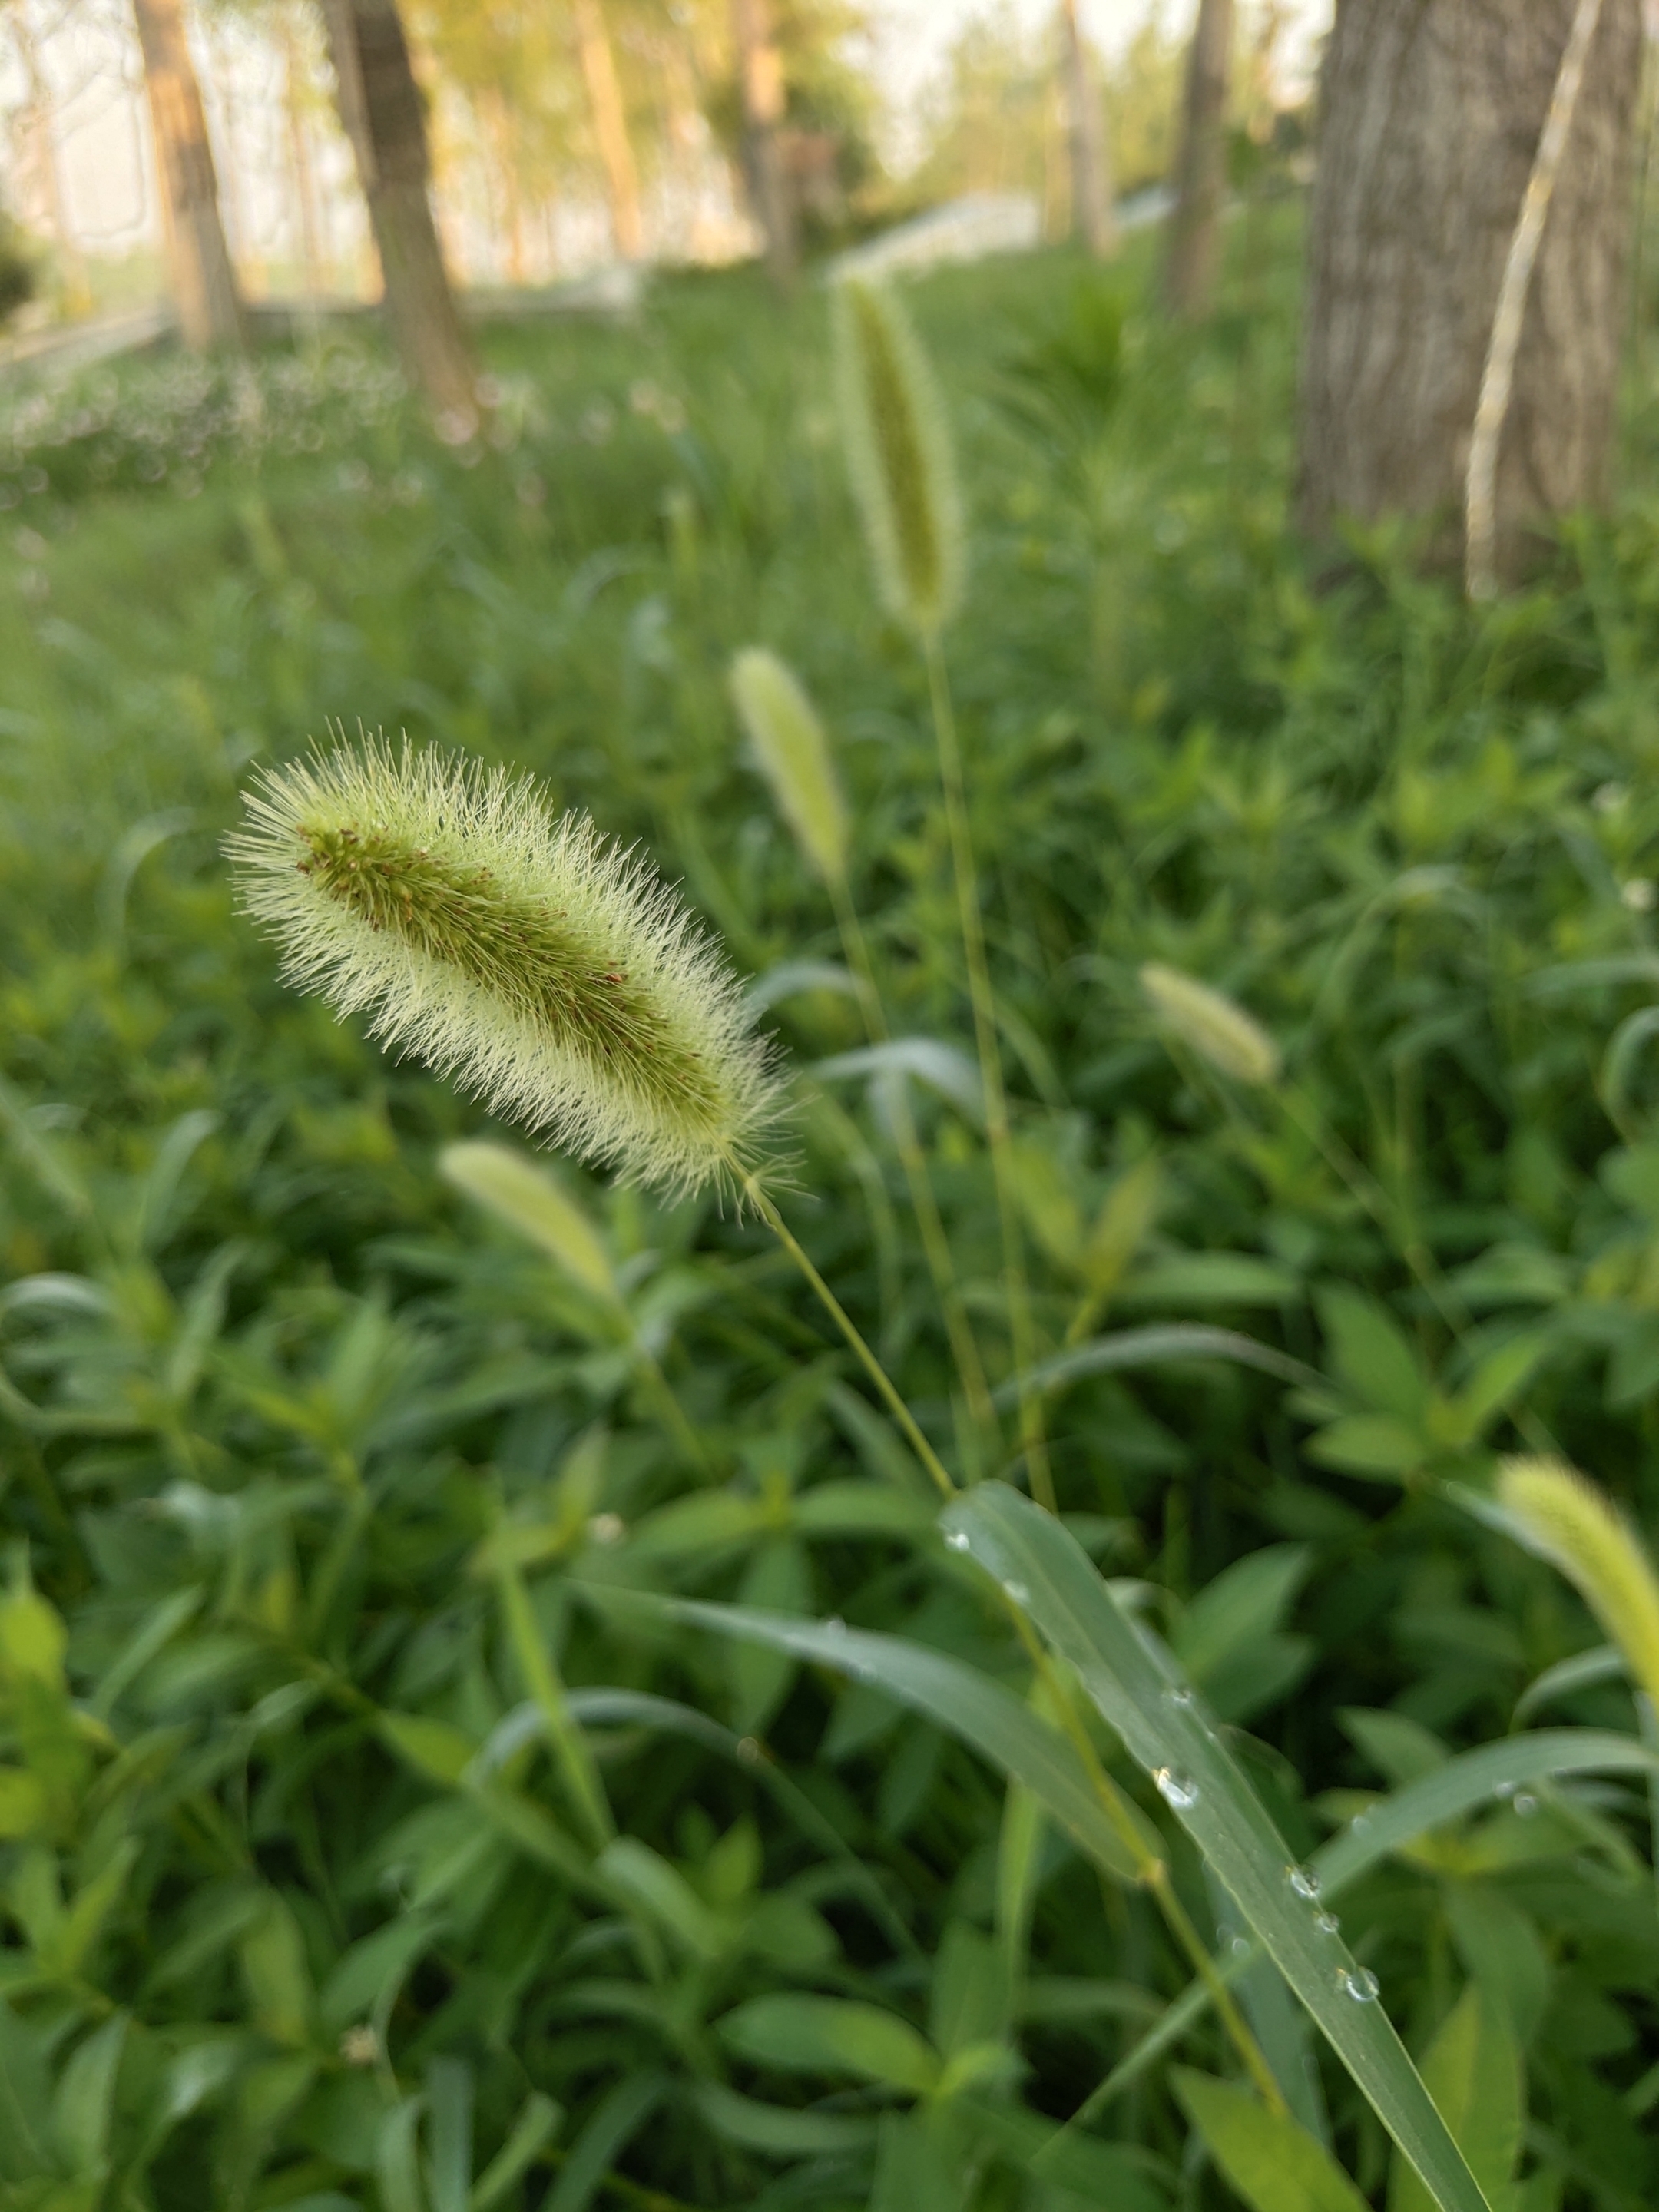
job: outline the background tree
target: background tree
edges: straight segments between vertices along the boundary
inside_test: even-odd
[[[1166,237],[1164,282],[1165,305],[1174,315],[1188,318],[1203,312],[1211,298],[1218,256],[1220,221],[1226,180],[1225,117],[1234,30],[1234,0],[1200,0],[1188,52],[1179,148],[1175,176],[1175,201]]]
[[[471,356],[459,320],[434,220],[428,190],[429,167],[424,114],[395,0],[324,0],[324,18],[341,113],[368,205],[382,273],[386,308],[405,374],[441,415],[459,426],[477,420],[477,398]]]
[[[153,127],[169,257],[181,328],[185,344],[198,349],[240,346],[244,336],[240,298],[220,212],[217,179],[199,87],[186,40],[179,0],[132,0]]]
[[[610,34],[599,0],[573,0],[572,16],[595,143],[605,173],[614,243],[618,255],[625,259],[639,258],[643,245],[638,171]]]
[[[793,281],[798,254],[794,204],[784,164],[780,136],[787,106],[781,55],[772,31],[767,0],[732,0],[732,28],[744,125],[744,167],[753,204],[763,231],[768,267],[775,285],[785,288]]]
[[[1079,24],[1076,0],[1061,0],[1059,16],[1061,66],[1066,103],[1072,189],[1072,223],[1073,234],[1093,256],[1104,259],[1115,252],[1118,242],[1109,155],[1103,108]]]
[[[1052,46],[1042,30],[1006,7],[969,21],[949,51],[921,112],[925,151],[909,185],[915,199],[924,202],[974,191],[1043,192],[1053,70]],[[1170,172],[1182,74],[1182,50],[1167,34],[1160,11],[1151,9],[1119,57],[1101,90],[1115,188],[1121,194],[1165,179]]]
[[[16,126],[19,152],[32,173],[52,249],[57,289],[62,311],[71,315],[85,313],[90,303],[84,259],[73,231],[54,130],[52,91],[41,63],[38,42],[27,0],[11,0],[3,18],[25,83],[25,103]]]
[[[1391,512],[1437,520],[1432,552],[1453,559],[1462,545],[1457,511],[1501,278],[1575,11],[1575,0],[1440,0],[1429,10],[1403,0],[1340,0],[1321,78],[1320,152],[1311,213],[1302,371],[1297,515],[1304,530],[1322,536],[1343,514],[1367,520]],[[1526,303],[1495,477],[1498,568],[1514,574],[1539,520],[1599,500],[1604,492],[1628,299],[1633,125],[1641,65],[1640,0],[1603,0]]]

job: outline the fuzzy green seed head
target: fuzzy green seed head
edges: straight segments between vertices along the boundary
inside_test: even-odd
[[[925,636],[935,635],[948,621],[960,601],[963,568],[963,533],[956,470],[943,407],[925,357],[898,301],[884,289],[849,279],[838,287],[836,300],[836,349],[842,426],[854,491],[864,520],[882,597],[892,615]]]
[[[1633,1679],[1659,1708],[1659,1580],[1639,1537],[1605,1493],[1577,1470],[1562,1461],[1540,1456],[1509,1458],[1501,1465],[1497,1492],[1499,1503],[1521,1526],[1533,1546],[1573,1583],[1626,1661]]]
[[[636,1180],[681,1193],[744,1172],[775,1109],[775,1085],[732,971],[644,860],[601,836],[587,817],[555,815],[532,778],[375,738],[266,773],[246,799],[247,826],[228,842],[243,908],[282,945],[286,980],[325,996],[340,1014],[367,1013],[371,1034],[416,1056],[556,1145]]]
[[[765,648],[748,648],[735,656],[729,678],[732,698],[759,764],[779,808],[811,866],[825,883],[840,884],[846,876],[848,834],[847,812],[827,735],[809,697],[786,663]]]
[[[1237,1002],[1175,968],[1157,962],[1146,963],[1139,973],[1143,989],[1162,1024],[1222,1073],[1254,1087],[1273,1084],[1280,1071],[1280,1055],[1276,1043]]]

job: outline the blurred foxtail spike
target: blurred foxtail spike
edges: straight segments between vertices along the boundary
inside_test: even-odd
[[[961,504],[951,441],[931,372],[900,303],[884,289],[849,278],[839,284],[836,299],[836,348],[842,425],[852,483],[869,542],[881,595],[891,615],[925,638],[937,636],[960,603],[964,563]]]
[[[809,697],[787,665],[776,654],[759,647],[738,652],[732,663],[729,679],[733,701],[757,761],[779,808],[812,869],[824,883],[835,887],[846,881],[848,835],[847,811],[826,733]]]
[[[1638,1688],[1659,1709],[1659,1579],[1638,1534],[1604,1492],[1565,1462],[1541,1457],[1511,1457],[1501,1464],[1497,1498],[1531,1546],[1573,1583],[1625,1659]]]
[[[1146,963],[1139,972],[1142,988],[1161,1024],[1224,1075],[1252,1086],[1266,1086],[1276,1081],[1281,1065],[1279,1048],[1270,1036],[1234,1000],[1183,972],[1161,963]]]

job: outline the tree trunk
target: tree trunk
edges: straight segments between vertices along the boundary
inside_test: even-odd
[[[179,0],[131,0],[143,58],[176,295],[184,342],[194,349],[241,346],[244,337],[240,303],[220,214],[217,182],[199,88],[187,46]]]
[[[297,212],[304,294],[308,305],[314,307],[323,287],[315,182],[303,97],[304,62],[292,14],[285,10],[281,18],[281,36],[284,62],[284,100],[289,161]]]
[[[381,270],[385,307],[405,374],[458,436],[467,435],[479,417],[474,368],[447,273],[428,196],[428,157],[422,107],[395,0],[324,0],[323,12],[341,113],[368,206]]]
[[[1176,173],[1176,203],[1170,219],[1164,270],[1164,302],[1171,314],[1187,318],[1203,313],[1210,302],[1218,258],[1220,219],[1225,185],[1224,119],[1233,40],[1234,0],[1201,0],[1188,53],[1181,137]],[[1407,0],[1407,4],[1423,5],[1425,0]]]
[[[1321,81],[1321,149],[1311,213],[1302,368],[1297,519],[1304,531],[1322,536],[1340,514],[1367,520],[1394,512],[1434,521],[1433,557],[1450,562],[1462,552],[1461,506],[1474,420],[1503,275],[1575,9],[1570,0],[1340,0]],[[1511,577],[1523,566],[1542,520],[1597,501],[1605,489],[1624,330],[1632,216],[1633,123],[1641,63],[1640,0],[1604,0],[1531,278],[1497,462],[1495,495],[1497,573]]]
[[[1078,17],[1077,0],[1060,0],[1061,63],[1066,97],[1072,183],[1072,226],[1073,234],[1094,258],[1103,259],[1115,256],[1119,244],[1104,114],[1097,87],[1093,83]]]
[[[61,311],[73,317],[86,313],[91,304],[85,261],[73,232],[52,125],[52,95],[40,64],[38,47],[25,0],[13,0],[8,15],[15,46],[24,78],[27,98],[21,118],[21,139],[38,184],[41,204],[58,263],[58,286]]]
[[[779,138],[786,103],[781,55],[771,33],[766,0],[732,0],[733,33],[739,75],[744,133],[744,163],[750,198],[763,230],[768,268],[775,286],[784,291],[793,284],[798,256],[795,211]]]
[[[618,256],[628,261],[640,258],[643,245],[638,177],[611,46],[599,0],[574,0],[574,13],[579,52],[594,134],[605,175],[614,243]]]

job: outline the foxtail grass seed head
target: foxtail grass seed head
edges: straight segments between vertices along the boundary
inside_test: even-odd
[[[587,817],[555,814],[532,778],[375,737],[266,772],[246,798],[246,826],[228,842],[243,908],[281,945],[286,980],[325,996],[341,1015],[367,1013],[371,1035],[408,1052],[553,1143],[635,1180],[679,1194],[750,1172],[775,1107],[776,1083],[727,963],[643,859],[601,836]]]
[[[1540,1456],[1509,1458],[1501,1464],[1497,1487],[1498,1500],[1523,1531],[1533,1547],[1573,1583],[1612,1640],[1622,1652],[1637,1683],[1659,1707],[1659,1579],[1638,1535],[1607,1496],[1576,1469],[1560,1460]]]
[[[439,1165],[447,1180],[520,1235],[539,1247],[571,1279],[602,1303],[615,1304],[619,1293],[610,1260],[593,1224],[546,1170],[514,1149],[481,1139],[447,1146],[441,1153]]]
[[[882,598],[893,615],[924,636],[936,635],[960,603],[964,562],[960,495],[944,409],[926,359],[897,300],[884,289],[849,279],[837,286],[835,302],[836,350],[842,419],[852,483],[869,541]]]
[[[1277,1079],[1281,1064],[1278,1046],[1261,1027],[1232,1000],[1176,969],[1157,962],[1144,964],[1139,974],[1142,987],[1161,1023],[1222,1073],[1251,1086],[1268,1085]]]
[[[730,684],[734,704],[776,804],[812,868],[825,883],[840,884],[846,877],[848,833],[847,812],[827,735],[809,697],[787,665],[770,651],[756,647],[741,651],[732,661]]]

